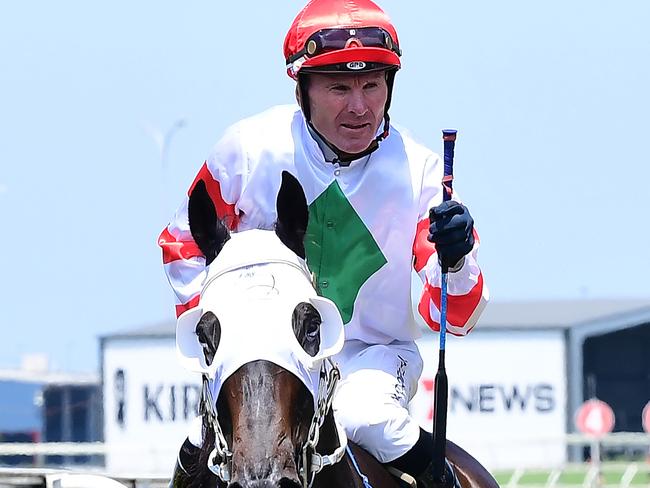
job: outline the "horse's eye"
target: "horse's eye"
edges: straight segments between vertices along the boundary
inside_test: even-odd
[[[202,347],[205,359],[207,365],[210,366],[213,360],[219,345],[221,332],[220,322],[214,313],[209,311],[203,314],[196,327],[195,331]]]
[[[302,347],[309,355],[314,356],[317,354],[320,347],[320,334],[321,316],[314,306],[309,303],[303,302],[296,306],[293,313],[292,318],[293,331],[298,341]]]
[[[306,327],[306,334],[308,338],[312,340],[320,336],[320,321],[318,320],[309,320]]]

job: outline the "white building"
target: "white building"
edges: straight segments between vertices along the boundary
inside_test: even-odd
[[[446,360],[450,387],[448,437],[469,451],[491,469],[559,465],[567,461],[570,454],[563,435],[575,431],[573,423],[574,412],[584,400],[594,395],[609,403],[617,415],[616,431],[641,431],[641,410],[650,397],[650,300],[593,300],[497,304],[490,304],[474,331],[464,339],[448,338]],[[101,341],[105,441],[108,447],[107,467],[110,472],[126,472],[136,474],[165,474],[171,472],[177,451],[195,414],[199,395],[199,377],[183,370],[177,363],[174,346],[174,323],[170,323],[103,337]],[[412,403],[412,410],[424,427],[430,429],[433,380],[437,368],[438,336],[425,329],[419,345],[426,364],[418,394]]]

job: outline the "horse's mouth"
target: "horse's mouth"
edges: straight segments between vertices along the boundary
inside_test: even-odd
[[[296,479],[288,477],[283,477],[278,481],[273,481],[269,479],[246,481],[246,484],[240,484],[245,481],[240,482],[236,481],[228,485],[228,488],[301,488],[302,484]]]

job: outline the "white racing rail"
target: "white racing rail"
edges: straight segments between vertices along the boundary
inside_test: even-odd
[[[0,443],[0,456],[13,455],[23,455],[27,456],[44,455],[81,456],[103,455],[109,453],[111,446],[102,442],[79,443],[51,442],[49,443]],[[602,436],[599,441],[602,446],[628,446],[633,445],[650,447],[650,434],[644,433],[617,432]],[[593,436],[571,433],[560,437],[555,436],[546,438],[540,437],[521,439],[522,442],[531,443],[555,440],[562,440],[568,445],[588,445],[595,440]],[[116,445],[115,448],[123,449],[127,445]],[[135,451],[139,451],[139,446],[130,446]]]
[[[633,488],[639,486],[650,487],[650,459],[646,462],[632,462],[630,458],[627,462],[621,461],[615,466],[611,463],[605,463],[601,466],[585,464],[568,464],[564,466],[547,466],[543,471],[547,474],[538,482],[529,480],[530,474],[541,470],[532,468],[501,470],[500,482],[504,488],[588,488],[596,486],[604,487]],[[75,488],[83,486],[87,488],[117,488],[121,487],[138,488],[167,488],[170,476],[121,473],[108,473],[102,466],[84,465],[68,469],[12,468],[0,468],[0,488],[16,487],[31,488]],[[0,443],[0,456],[32,456],[36,458],[34,462],[38,466],[46,456],[105,456],[111,452],[111,448],[143,453],[143,446],[126,445],[114,446],[102,443]],[[602,447],[630,446],[643,447],[650,455],[650,434],[638,433],[612,433],[597,440]],[[588,446],[594,442],[594,437],[579,434],[568,434],[561,439],[568,446]],[[567,482],[567,475],[580,470],[584,473],[579,483]],[[522,444],[553,440],[554,439],[521,439]],[[615,468],[618,474],[613,479],[609,472]]]
[[[545,470],[541,469],[529,469],[519,468],[514,470],[507,476],[497,474],[503,488],[637,488],[645,488],[650,486],[650,463],[644,462],[610,462],[598,467],[588,463],[578,464],[568,464],[564,466]],[[531,475],[535,479],[530,479]]]
[[[101,442],[87,443],[74,443],[51,442],[47,443],[0,443],[0,456],[37,456],[41,455],[66,456],[82,456],[103,455],[107,453],[108,449],[107,445]]]
[[[16,487],[27,488],[168,488],[169,479],[161,477],[139,478],[119,477],[114,478],[98,473],[90,474],[58,469],[18,468],[0,468],[0,488],[12,488]]]

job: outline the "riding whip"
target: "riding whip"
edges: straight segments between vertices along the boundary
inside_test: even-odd
[[[446,265],[442,265],[440,311],[439,356],[438,369],[435,377],[433,423],[433,472],[434,480],[444,480],[445,470],[446,425],[447,417],[448,393],[448,383],[445,365],[446,328],[447,324],[447,285],[448,269]],[[450,200],[452,195],[453,165],[455,143],[457,130],[443,130],[444,158],[444,174],[442,182],[443,202]]]

